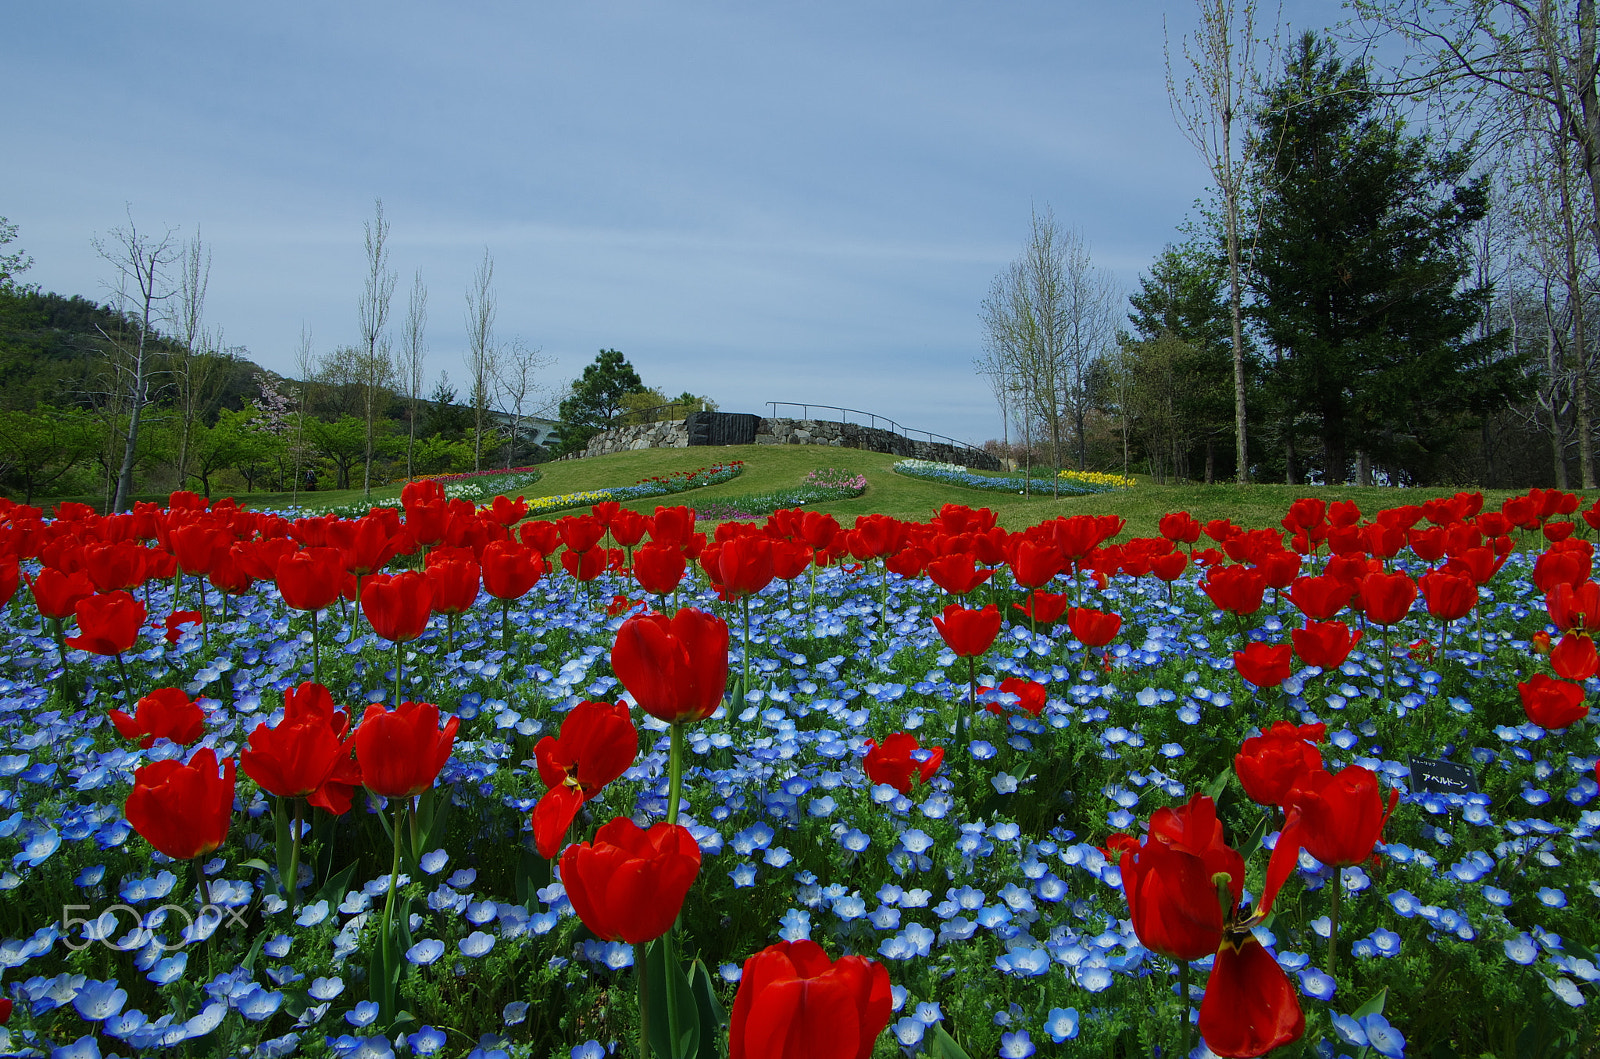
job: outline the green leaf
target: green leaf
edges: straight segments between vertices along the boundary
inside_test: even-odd
[[[967,1054],[945,1030],[941,1024],[935,1024],[924,1038],[926,1050],[933,1059],[969,1059]]]
[[[681,966],[672,956],[672,947],[662,939],[648,944],[645,957],[646,962],[649,1046],[656,1059],[697,1059],[700,1046],[700,1031],[697,1002]],[[673,1040],[671,1028],[674,1021],[677,1027],[677,1039]],[[677,1002],[674,1007],[669,1001],[675,997]]]
[[[1354,1012],[1352,1017],[1358,1021],[1368,1015],[1383,1013],[1388,987],[1384,987],[1373,997]]]
[[[321,889],[317,891],[310,901],[311,905],[326,899],[331,909],[343,901],[345,895],[348,891],[350,881],[356,868],[356,863],[352,862],[336,875],[325,882]]]
[[[253,971],[254,965],[268,937],[267,933],[261,933],[256,939],[247,955],[241,964],[246,970]]]
[[[697,958],[690,968],[690,989],[693,994],[701,1030],[698,1059],[717,1059],[721,1052],[720,1041],[726,1031],[727,1019],[706,964]]]
[[[538,854],[536,850],[524,846],[520,849],[514,882],[514,891],[519,904],[531,909],[537,896],[537,891],[549,885],[551,878],[551,864]]]
[[[1214,802],[1218,802],[1232,775],[1232,769],[1229,765],[1213,779],[1210,783],[1206,785],[1203,791]]]
[[[266,862],[258,858],[254,858],[240,863],[237,867],[266,872],[271,870],[271,866]]]

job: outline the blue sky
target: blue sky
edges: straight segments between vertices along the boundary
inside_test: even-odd
[[[991,280],[1022,248],[1032,206],[1050,206],[1129,290],[1207,191],[1208,175],[1170,116],[1164,80],[1163,13],[1174,44],[1192,27],[1194,4],[1069,0],[1004,3],[598,3],[25,4],[8,11],[0,58],[12,86],[0,204],[35,263],[27,281],[105,300],[111,271],[90,244],[131,217],[143,230],[201,234],[214,255],[206,319],[263,366],[290,373],[303,324],[320,352],[356,341],[364,266],[362,225],[381,196],[390,224],[398,319],[414,272],[429,286],[428,375],[464,382],[464,294],[486,246],[494,258],[499,340],[520,339],[555,359],[545,382],[558,388],[604,347],[621,349],[651,386],[709,394],[727,411],[765,412],[767,401],[805,401],[865,409],[912,427],[978,442],[1002,432],[989,390],[971,367],[983,344],[977,313]],[[1336,0],[1299,0],[1284,11],[1296,30],[1333,25],[1342,15]]]

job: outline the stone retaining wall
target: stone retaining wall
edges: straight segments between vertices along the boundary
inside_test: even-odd
[[[859,449],[986,470],[1001,470],[1000,460],[988,453],[944,443],[916,440],[884,429],[825,420],[772,418],[762,418],[757,430],[756,444],[807,444]],[[684,420],[621,427],[595,435],[581,455],[585,457],[650,448],[683,448],[689,446],[689,433]]]

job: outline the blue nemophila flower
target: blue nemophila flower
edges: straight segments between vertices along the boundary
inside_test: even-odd
[[[247,1019],[254,1021],[262,1021],[276,1013],[285,998],[282,992],[265,990],[258,985],[252,984],[251,989],[238,999],[235,1004],[237,1010]]]
[[[79,988],[72,1000],[72,1005],[81,1017],[88,1021],[99,1022],[119,1014],[127,998],[126,992],[118,988],[117,979],[112,979],[104,982],[89,981]]]
[[[379,1005],[372,1001],[361,1001],[356,1004],[353,1010],[346,1013],[345,1018],[348,1023],[356,1028],[363,1028],[371,1024],[377,1017],[379,1013]]]
[[[1540,887],[1537,893],[1538,900],[1545,906],[1553,908],[1564,908],[1568,905],[1564,892],[1558,889],[1549,887]]]
[[[486,954],[494,947],[495,940],[493,936],[481,931],[475,931],[458,942],[458,947],[462,954],[469,958],[477,958]]]
[[[1314,967],[1308,967],[1297,972],[1302,993],[1308,997],[1326,1002],[1334,996],[1337,986],[1333,977]]]
[[[891,1030],[897,1040],[906,1050],[908,1055],[914,1055],[923,1040],[927,1027],[922,1021],[910,1016],[904,1016],[892,1025]]]
[[[308,989],[308,995],[313,999],[319,1001],[330,1001],[341,995],[344,989],[344,983],[341,977],[319,977],[314,979]]]
[[[1350,1016],[1335,1012],[1331,1016],[1335,1032],[1344,1043],[1357,1047],[1370,1047],[1388,1059],[1401,1059],[1404,1053],[1405,1041],[1403,1035],[1386,1021],[1381,1013],[1369,1014],[1358,1021]]]
[[[779,935],[782,940],[791,941],[809,939],[810,935],[811,918],[808,912],[797,909],[790,909],[780,917],[780,928]]]
[[[1573,1007],[1584,1006],[1587,1001],[1575,984],[1568,979],[1563,977],[1551,978],[1541,975],[1552,992],[1565,1003]]]
[[[446,944],[436,939],[426,939],[414,944],[406,953],[406,959],[414,965],[424,966],[434,963],[444,954]]]
[[[570,1059],[606,1059],[607,1053],[605,1048],[597,1041],[592,1039],[575,1046],[570,1053]]]
[[[406,1043],[414,1056],[431,1056],[441,1053],[447,1043],[447,1037],[444,1031],[425,1025],[417,1031],[407,1036]]]
[[[1036,1049],[1027,1030],[1022,1029],[1012,1033],[1003,1033],[999,1052],[1001,1059],[1027,1059],[1035,1054]]]
[[[262,950],[267,956],[276,959],[281,959],[287,955],[292,945],[292,939],[287,935],[280,934],[264,943]]]
[[[1505,941],[1503,946],[1506,957],[1513,962],[1522,965],[1530,965],[1538,958],[1538,949],[1532,937],[1527,932],[1523,932]]]
[[[1079,1014],[1075,1008],[1052,1008],[1046,1016],[1044,1028],[1050,1035],[1053,1041],[1058,1044],[1077,1037],[1079,1029]]]

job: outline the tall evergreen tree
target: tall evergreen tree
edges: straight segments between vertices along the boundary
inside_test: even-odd
[[[1492,291],[1464,286],[1470,269],[1464,236],[1488,211],[1486,181],[1467,179],[1467,153],[1436,150],[1425,137],[1412,136],[1371,90],[1364,65],[1343,63],[1324,40],[1309,32],[1292,52],[1283,78],[1265,92],[1256,134],[1276,145],[1256,171],[1260,225],[1255,273],[1255,317],[1276,356],[1269,378],[1271,390],[1293,419],[1310,420],[1321,445],[1321,471],[1329,484],[1346,482],[1352,461],[1365,455],[1400,481],[1429,481],[1442,450],[1483,415],[1506,402],[1519,391],[1518,366],[1506,352],[1506,334],[1476,332]]]
[[[1203,460],[1207,483],[1218,477],[1216,459],[1221,439],[1232,440],[1236,428],[1233,379],[1231,315],[1225,287],[1227,261],[1207,253],[1193,243],[1167,247],[1152,265],[1149,275],[1139,276],[1140,291],[1131,295],[1128,319],[1135,331],[1125,345],[1125,354],[1138,379],[1158,378],[1171,392],[1164,395],[1138,395],[1147,400],[1155,396],[1171,414],[1171,439],[1180,450],[1174,460],[1174,472],[1185,477],[1196,455]],[[1147,355],[1161,364],[1160,372],[1137,372],[1138,361]],[[1251,349],[1246,343],[1246,380],[1255,374]],[[1232,451],[1224,453],[1223,477],[1229,475]]]

